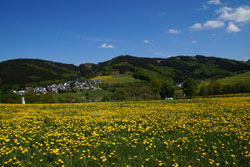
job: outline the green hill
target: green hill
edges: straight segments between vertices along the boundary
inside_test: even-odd
[[[79,71],[78,67],[71,64],[65,64],[54,62],[36,59],[14,59],[16,60],[12,60],[1,62],[0,65],[0,77],[2,81],[2,84],[7,85],[24,84],[39,83],[43,84],[42,83],[46,84],[47,82],[63,80],[71,80],[76,78],[79,73]]]
[[[223,78],[218,80],[218,83],[219,81],[222,85],[233,84],[242,83],[246,84],[250,84],[250,71],[248,71],[248,72],[240,74],[230,77]]]
[[[199,56],[201,55],[193,56],[183,56],[171,57],[166,59],[160,58],[142,58],[130,56],[126,55],[127,56],[120,56],[105,62],[99,63],[96,65],[88,65],[84,64],[80,65],[80,70],[81,74],[86,77],[91,77],[101,75],[106,75],[123,74],[130,73],[136,78],[148,81],[154,77],[156,77],[163,80],[167,77],[171,77],[177,82],[182,82],[186,77],[191,77],[204,80],[214,78],[221,78],[226,77],[233,76],[237,74],[245,72],[250,70],[250,65],[247,63],[239,61],[226,59],[222,58]],[[81,69],[86,69],[82,71]]]
[[[250,71],[250,66],[249,62],[244,62],[222,58],[199,56],[201,55],[193,56],[179,56],[167,58],[145,58],[126,55],[127,56],[119,56],[107,61],[96,64],[88,63],[77,66],[70,64],[66,64],[36,59],[17,59],[0,62],[0,84],[5,85],[45,85],[51,83],[56,83],[68,80],[75,80],[78,78],[83,77],[86,79],[90,79],[99,76],[113,76],[109,82],[111,82],[119,80],[119,83],[124,82],[133,82],[137,79],[149,81],[153,78],[158,78],[163,81],[168,77],[173,78],[176,83],[181,82],[188,77],[192,77],[196,79],[203,80],[216,79],[230,77],[246,72]]]

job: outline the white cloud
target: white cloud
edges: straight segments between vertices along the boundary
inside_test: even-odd
[[[216,13],[221,13],[228,12],[233,10],[233,8],[225,6],[221,7],[220,9],[216,10]]]
[[[240,32],[241,31],[239,27],[236,26],[233,22],[229,22],[228,26],[226,30],[228,33],[236,32]]]
[[[196,23],[189,28],[192,30],[197,30],[210,29],[214,29],[219,28],[224,26],[224,22],[223,21],[215,20],[210,20],[206,21],[203,25],[200,23]]]
[[[223,21],[215,20],[207,20],[209,21],[205,21],[207,22],[203,24],[204,28],[214,28],[212,29],[223,27],[224,26],[224,22]]]
[[[144,44],[145,43],[147,44],[151,42],[148,40],[144,40]]]
[[[115,48],[116,48],[116,47],[110,44],[104,43],[100,45],[99,48],[112,48],[110,49]]]
[[[217,5],[221,5],[222,4],[220,0],[209,0],[208,3],[209,4]]]
[[[169,29],[168,32],[172,34],[178,34],[182,31],[175,29]]]
[[[242,7],[235,8],[223,7],[216,11],[216,12],[220,14],[219,19],[225,20],[228,21],[234,21],[239,23],[248,22],[250,21],[250,6],[240,6]]]
[[[203,28],[202,24],[200,23],[196,23],[190,27],[190,29],[195,30],[202,30]]]
[[[192,40],[192,44],[195,44],[199,41],[196,40]]]
[[[250,6],[244,5],[246,6],[242,6],[235,8],[230,7],[226,6],[220,8],[215,12],[219,15],[218,16],[216,19],[212,20],[208,20],[204,23],[197,23],[191,26],[190,27],[191,30],[195,30],[214,29],[224,27],[225,24],[229,24],[228,25],[226,29],[226,32],[230,33],[233,32],[240,32],[241,30],[240,26],[241,27],[245,26],[246,24],[250,24]],[[222,4],[221,1],[213,0],[208,1],[209,4]]]

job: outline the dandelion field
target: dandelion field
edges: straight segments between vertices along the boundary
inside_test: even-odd
[[[17,105],[0,104],[0,166],[77,166],[181,166],[250,166],[250,97],[228,97],[226,98],[196,99],[190,100],[159,101],[121,102],[90,103],[80,104],[51,104]]]

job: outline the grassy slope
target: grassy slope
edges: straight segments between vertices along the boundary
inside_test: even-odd
[[[244,84],[250,84],[250,71],[240,74],[230,77],[227,77],[216,80],[223,85],[231,84],[232,85],[237,83]],[[209,79],[208,81],[204,81],[198,84],[198,88],[199,88],[204,85],[206,86],[210,83]]]
[[[240,74],[230,77],[228,77],[221,79],[218,80],[220,83],[224,85],[229,84],[234,84],[239,83],[250,84],[250,71],[245,73]]]
[[[94,80],[101,80],[105,83],[111,84],[122,83],[129,83],[141,81],[138,79],[136,79],[129,75],[109,75],[107,76],[99,76],[91,79]]]

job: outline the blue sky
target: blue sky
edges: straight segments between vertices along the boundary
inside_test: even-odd
[[[246,60],[250,58],[250,0],[174,0],[176,1],[168,0],[0,0],[0,61],[19,58],[36,58],[66,63],[79,64],[88,62],[95,63],[105,61],[120,55],[129,55],[141,57],[156,57],[167,58],[173,56],[184,55],[193,56],[197,54],[241,60]]]

